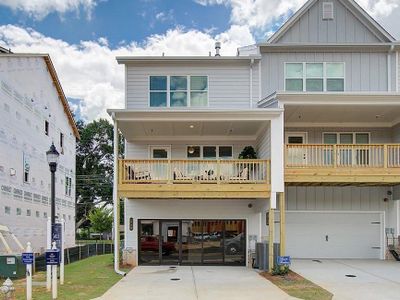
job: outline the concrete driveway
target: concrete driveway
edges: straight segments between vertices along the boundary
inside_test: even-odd
[[[319,260],[320,262],[309,260],[293,260],[291,268],[296,272],[324,288],[334,294],[334,300],[361,299],[365,300],[372,299],[388,300],[393,299],[400,300],[400,263],[393,261],[369,260]],[[357,277],[348,277],[345,275],[354,275]]]
[[[254,270],[243,267],[226,267],[220,266],[216,267],[206,266],[179,266],[175,268],[170,268],[166,266],[160,266],[148,267],[141,266],[135,268],[125,277],[99,298],[103,300],[116,299],[120,300],[129,299],[154,300],[159,299],[166,300],[170,299],[176,300],[180,299],[185,300],[197,299],[206,300],[220,300],[227,299],[232,300],[236,299],[240,300],[249,299],[272,299],[276,300],[285,299],[296,299],[289,296],[270,282],[262,277]]]

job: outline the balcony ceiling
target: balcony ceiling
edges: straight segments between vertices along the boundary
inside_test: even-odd
[[[384,105],[380,106],[374,105],[366,105],[362,106],[358,105],[298,105],[289,104],[291,105],[285,105],[285,126],[342,126],[387,127],[391,127],[400,122],[400,105]]]
[[[219,109],[207,110],[145,110],[141,111],[135,110],[108,110],[109,114],[118,122],[118,127],[127,140],[189,140],[192,138],[194,140],[254,140],[260,133],[264,129],[268,127],[272,118],[280,117],[283,109],[277,108],[271,109],[240,109],[223,110]]]

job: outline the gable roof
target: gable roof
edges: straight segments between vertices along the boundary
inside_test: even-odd
[[[0,53],[0,56],[19,57],[42,57],[45,62],[51,78],[56,89],[59,98],[64,109],[64,111],[68,119],[70,125],[73,131],[74,135],[77,139],[80,139],[80,135],[74,119],[68,103],[68,101],[64,93],[56,71],[49,54],[25,53],[14,53],[10,51],[4,53]]]
[[[353,0],[337,0],[347,8],[351,12],[380,40],[384,42],[394,42],[395,38],[390,34],[375,20],[357,3]],[[321,0],[309,0],[297,11],[267,40],[267,43],[276,43],[297,21],[314,5]]]

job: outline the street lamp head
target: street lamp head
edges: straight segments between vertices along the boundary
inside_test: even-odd
[[[54,143],[53,142],[49,149],[46,153],[47,160],[50,167],[56,167],[58,162],[59,153],[54,145]]]

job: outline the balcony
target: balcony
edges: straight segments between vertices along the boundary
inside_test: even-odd
[[[285,147],[285,181],[287,185],[394,185],[400,183],[400,144],[389,144],[347,145],[339,144],[335,145],[319,144],[287,144]]]
[[[138,160],[123,159],[119,161],[118,191],[120,197],[135,198],[222,198],[230,199],[237,198],[268,198],[270,195],[270,161],[266,160],[168,160],[164,159]]]

